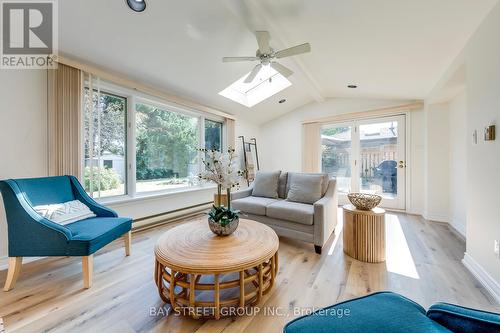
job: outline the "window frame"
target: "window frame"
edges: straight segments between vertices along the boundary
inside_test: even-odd
[[[178,193],[210,189],[215,187],[214,185],[201,183],[197,186],[189,186],[171,189],[143,192],[136,192],[136,114],[135,109],[137,103],[141,103],[164,109],[168,111],[179,113],[184,115],[198,118],[199,147],[205,147],[205,120],[207,119],[222,124],[221,132],[222,146],[223,151],[227,149],[227,123],[224,117],[212,114],[186,106],[182,105],[134,90],[122,87],[112,83],[101,80],[100,85],[100,91],[111,95],[115,95],[126,99],[126,145],[125,149],[126,153],[125,159],[126,163],[126,178],[125,194],[95,199],[99,202],[106,203],[115,203],[131,201],[160,196],[169,196]],[[198,152],[198,169],[202,170],[203,165],[202,160],[202,153]],[[83,88],[88,88],[88,80],[85,80]],[[84,156],[85,152],[82,149],[82,163],[84,163]],[[84,142],[84,138],[85,134],[82,130],[82,145]],[[82,113],[85,111],[82,106]],[[82,175],[83,180],[83,170]]]
[[[129,170],[128,166],[129,162],[128,150],[129,140],[129,117],[130,115],[129,110],[130,106],[129,101],[130,103],[129,95],[118,90],[115,90],[113,86],[101,81],[99,89],[92,86],[92,90],[96,93],[104,94],[116,97],[125,100],[125,151],[124,161],[125,169],[125,175],[124,194],[122,194],[96,198],[92,197],[95,200],[104,200],[107,198],[129,197]],[[81,179],[84,180],[85,164],[85,95],[85,91],[90,89],[89,81],[84,79],[82,87],[83,92],[81,100],[81,154],[82,152],[81,161]]]
[[[205,117],[203,122],[204,132],[203,138],[204,142],[203,147],[209,149],[211,149],[206,147],[206,133],[205,128],[206,122],[207,120],[211,122],[216,123],[221,125],[221,134],[220,141],[221,139],[220,146],[222,151],[227,150],[227,149],[224,145],[225,142],[224,135],[225,132],[224,121],[212,120],[214,119],[207,118]]]

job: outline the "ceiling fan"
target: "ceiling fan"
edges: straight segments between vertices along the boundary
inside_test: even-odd
[[[256,52],[256,56],[242,57],[224,57],[223,62],[260,61],[260,63],[255,66],[243,82],[248,83],[252,82],[263,67],[270,65],[275,70],[285,77],[288,77],[293,74],[293,71],[273,60],[310,52],[311,48],[309,43],[305,43],[278,51],[276,51],[269,45],[270,37],[269,31],[256,31],[255,33],[259,47]]]

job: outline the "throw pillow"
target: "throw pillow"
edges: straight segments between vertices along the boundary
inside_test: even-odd
[[[289,183],[289,189],[287,197],[287,200],[290,201],[309,204],[312,204],[322,198],[323,175],[319,174],[305,174],[295,173],[290,176]]]
[[[253,186],[252,195],[253,196],[272,198],[278,198],[278,183],[281,171],[267,172],[257,171]]]
[[[42,205],[33,207],[35,211],[43,217],[53,222],[57,223],[61,225],[65,225],[81,220],[97,216],[84,204],[78,200],[77,200],[67,202],[58,204]]]

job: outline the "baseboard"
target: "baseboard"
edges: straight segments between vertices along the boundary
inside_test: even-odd
[[[425,211],[422,215],[426,220],[439,222],[448,223],[450,222],[449,216],[445,215],[435,214],[430,214],[426,212]]]
[[[8,267],[8,256],[3,256],[1,257],[0,258],[0,271],[2,270],[6,270]],[[43,257],[24,257],[22,263],[22,264],[26,264],[32,262],[33,262],[42,258],[45,258]]]
[[[440,224],[447,227],[450,231],[451,232],[465,243],[466,241],[466,235],[459,230],[454,227],[451,223],[446,222],[436,221],[435,220],[430,222]]]
[[[480,265],[467,253],[465,253],[462,262],[464,265],[471,273],[476,279],[487,291],[491,296],[494,301],[500,306],[500,286]]]
[[[197,215],[211,207],[212,203],[205,203],[203,204],[197,205],[156,215],[139,219],[134,220],[132,227],[132,232],[140,231],[164,224],[178,221],[182,219],[191,217]],[[6,270],[8,267],[8,256],[2,256],[0,259],[0,270]],[[45,257],[24,257],[22,263],[25,264],[44,258]]]
[[[452,224],[451,223],[447,223],[449,228],[456,236],[460,238],[465,242],[466,242],[466,237],[465,233],[458,229]]]

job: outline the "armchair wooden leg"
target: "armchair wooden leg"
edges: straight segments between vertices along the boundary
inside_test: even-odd
[[[16,282],[21,270],[22,262],[22,257],[9,257],[7,278],[4,286],[4,290],[5,292],[9,291],[14,288]]]
[[[125,246],[125,252],[126,256],[130,256],[131,250],[131,230],[123,235]]]
[[[92,286],[93,272],[93,255],[88,255],[90,256],[86,256],[82,257],[82,266],[83,272],[84,288],[86,289],[90,288]]]

